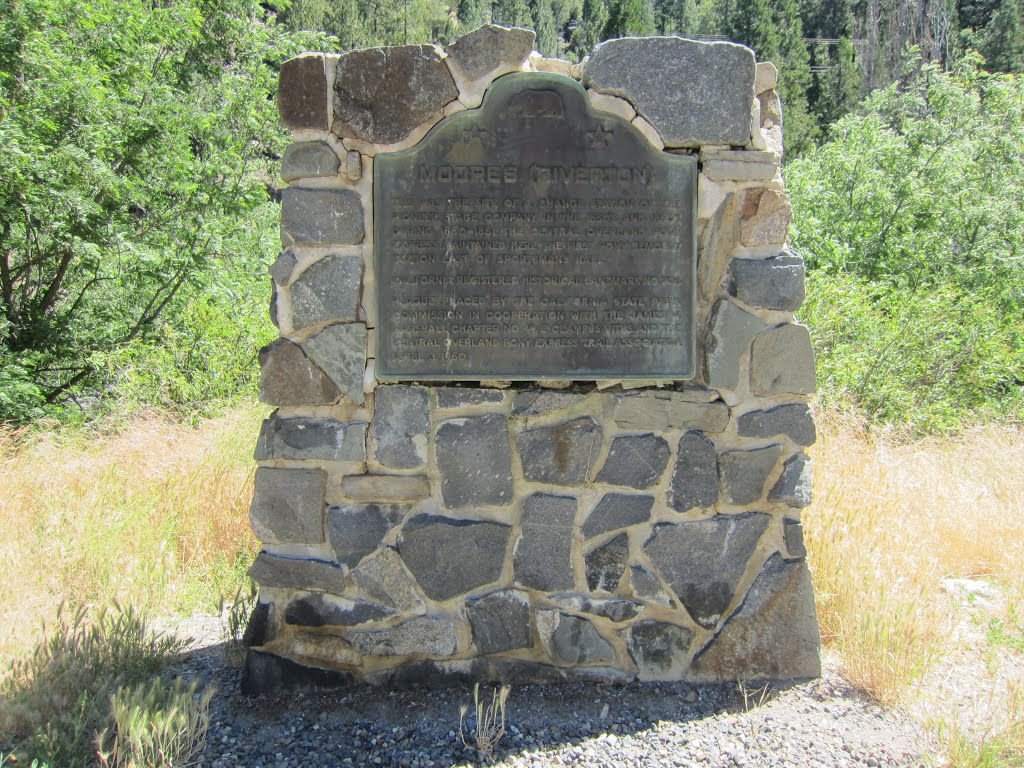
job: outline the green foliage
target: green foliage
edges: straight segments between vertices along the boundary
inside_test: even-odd
[[[616,0],[611,7],[609,21],[604,33],[605,39],[618,37],[641,36],[653,34],[655,30],[654,13],[650,0]]]
[[[986,415],[1021,416],[1024,397],[1024,215],[1017,194],[1024,184],[1024,79],[979,71],[977,58],[968,57],[955,73],[944,73],[933,65],[919,66],[907,75],[907,85],[874,93],[862,114],[847,116],[833,127],[831,139],[810,156],[790,164],[787,173],[794,204],[794,246],[806,258],[811,275],[805,317],[811,325],[819,356],[821,390],[830,398],[852,398],[877,419],[910,424],[921,430],[947,429]]]
[[[531,0],[532,25],[536,33],[535,49],[545,56],[556,56],[559,52],[558,37],[555,25],[555,20],[552,8],[551,0]]]
[[[0,192],[0,378],[10,384],[0,402],[0,420],[27,420],[81,392],[102,387],[103,359],[132,342],[155,340],[161,318],[172,318],[186,297],[208,286],[227,289],[223,276],[237,273],[239,265],[254,271],[270,257],[272,240],[253,236],[252,220],[267,203],[266,180],[276,176],[273,159],[284,145],[271,98],[276,84],[273,65],[304,47],[304,41],[284,34],[255,0],[172,0],[157,4],[134,0],[18,0],[0,18],[0,139],[5,149]]]
[[[146,684],[119,689],[112,694],[110,703],[112,725],[97,736],[97,754],[101,768],[171,768],[191,764],[204,748],[209,724],[209,705],[215,691],[212,687],[198,695],[196,681],[188,685],[177,679],[170,686],[157,678]]]
[[[151,634],[144,618],[130,608],[116,608],[111,611],[78,609],[69,616],[60,610],[55,622],[28,658],[17,661],[0,681],[0,737],[14,742],[19,760],[34,758],[69,768],[95,765],[95,739],[108,725],[111,712],[111,696],[126,687],[144,683],[184,649],[185,643],[179,639]]]
[[[604,32],[609,20],[609,11],[605,0],[584,0],[581,21],[574,33],[571,43],[571,49],[577,57],[581,59],[586,55],[600,42],[604,39]]]

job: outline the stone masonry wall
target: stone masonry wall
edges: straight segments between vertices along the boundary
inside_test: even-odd
[[[260,585],[260,602],[249,625],[246,688],[252,692],[363,681],[438,684],[456,680],[551,681],[567,679],[708,681],[819,675],[817,622],[799,515],[810,500],[810,465],[804,449],[816,439],[807,397],[814,391],[814,367],[807,329],[793,320],[804,294],[802,261],[785,248],[791,211],[780,174],[782,117],[774,68],[739,45],[666,38],[609,40],[580,66],[538,56],[530,30],[478,28],[444,50],[430,44],[368,49],[339,55],[307,54],[286,62],[280,76],[279,113],[295,139],[283,157],[282,253],[273,266],[272,317],[282,336],[261,353],[263,401],[277,407],[260,434],[251,522],[264,546],[250,572]],[[697,376],[691,381],[379,383],[374,376],[375,324],[372,188],[374,156],[413,146],[443,117],[478,106],[493,79],[520,70],[552,72],[580,81],[595,108],[627,120],[661,151],[698,154]]]

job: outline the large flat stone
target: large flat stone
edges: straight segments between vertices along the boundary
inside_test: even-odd
[[[805,299],[804,270],[804,260],[796,256],[786,253],[767,259],[734,259],[731,263],[730,293],[741,301],[750,306],[780,311],[796,311]]]
[[[242,692],[245,696],[276,695],[284,692],[315,691],[352,686],[356,682],[354,676],[350,673],[301,664],[280,655],[261,650],[250,648],[247,653],[246,662],[241,685]]]
[[[667,466],[670,453],[668,443],[662,438],[652,434],[618,437],[613,440],[604,464],[595,481],[638,489],[648,488],[659,481]]]
[[[746,437],[764,438],[785,434],[798,445],[809,446],[816,441],[816,431],[810,408],[805,404],[786,404],[769,409],[749,412],[740,416],[737,421],[738,435]]]
[[[457,640],[454,623],[451,618],[439,616],[425,616],[411,619],[391,627],[384,629],[350,631],[347,635],[348,640],[354,648],[367,655],[380,656],[404,656],[414,654],[424,654],[438,656],[452,655],[457,650]]]
[[[379,620],[395,615],[395,611],[372,602],[361,600],[351,600],[340,597],[314,593],[301,595],[289,601],[285,611],[285,621],[289,624],[310,627],[334,626],[341,627],[348,627]]]
[[[363,378],[366,361],[366,342],[367,336],[366,325],[359,323],[344,323],[329,326],[307,340],[304,344],[305,351],[318,367],[325,371],[340,391],[357,404],[363,403]]]
[[[402,528],[397,547],[400,555],[426,595],[434,600],[443,601],[496,581],[502,573],[510,532],[509,526],[491,522],[451,519],[422,513],[410,519]]]
[[[350,137],[377,144],[390,144],[402,140],[415,128],[458,96],[458,90],[438,47],[424,44],[372,48],[352,51],[342,54],[337,62],[334,86],[334,119],[332,130],[337,136]]]
[[[513,402],[512,415],[517,416],[537,416],[562,410],[573,407],[583,402],[587,396],[578,393],[543,390],[525,390],[517,393]]]
[[[812,394],[816,389],[816,376],[813,352],[808,328],[795,324],[786,324],[761,333],[754,340],[752,346],[750,375],[752,391],[758,395],[794,394]]]
[[[330,321],[352,322],[357,319],[361,293],[362,258],[354,255],[329,254],[302,272],[291,285],[292,325],[296,330]]]
[[[499,390],[464,387],[441,387],[436,389],[438,408],[443,409],[454,409],[484,405],[501,405],[504,401],[504,393]]]
[[[304,460],[313,459],[356,462],[365,461],[366,455],[365,443],[367,426],[366,422],[343,422],[327,418],[305,417],[281,418],[276,414],[263,422],[255,454],[255,460],[284,459]]]
[[[316,560],[275,556],[261,551],[248,571],[249,576],[263,587],[322,591],[334,594],[339,594],[344,591],[344,581],[346,570],[339,564]]]
[[[573,590],[575,581],[572,564],[573,530],[577,504],[576,499],[535,493],[524,501],[520,539],[516,545],[514,559],[514,573],[515,583],[521,586],[542,591],[560,591]]]
[[[278,110],[282,125],[292,130],[310,129],[315,130],[328,130],[327,84],[325,56],[319,53],[307,53],[283,62],[279,73],[278,96]]]
[[[253,499],[250,508],[250,521],[254,532],[263,543],[270,544],[292,543],[312,545],[324,542],[324,511],[327,474],[321,469],[310,469],[259,467],[255,473]]]
[[[705,360],[707,381],[712,387],[733,390],[738,386],[741,359],[745,357],[755,336],[769,327],[764,321],[741,308],[729,299],[720,299],[716,305],[710,321],[710,331],[705,347]]]
[[[448,56],[469,79],[477,79],[487,75],[497,75],[520,70],[533,50],[535,34],[532,30],[523,28],[510,28],[489,24],[485,24],[460,37],[446,49]]]
[[[390,547],[385,547],[376,554],[363,560],[352,572],[353,579],[361,594],[372,601],[403,612],[415,612],[423,609],[423,602],[415,592],[415,582],[396,551]]]
[[[377,386],[374,392],[375,413],[369,429],[369,455],[381,465],[394,469],[409,469],[420,468],[426,466],[429,429],[429,403],[427,390],[422,387],[399,385]]]
[[[769,515],[757,513],[746,513],[738,515],[722,515],[698,521],[658,525],[644,547],[645,552],[696,621],[702,626],[711,628],[720,622],[732,601],[739,581],[755,548],[771,519]]]
[[[707,647],[695,657],[692,669],[697,678],[711,680],[735,680],[812,678],[820,676],[820,638],[811,579],[805,560],[786,562],[777,554],[770,558],[748,591],[741,605]]]
[[[611,416],[618,426],[628,429],[645,429],[659,432],[675,429],[694,429],[706,432],[722,432],[729,422],[729,407],[721,400],[709,401],[693,393],[681,392],[645,392],[616,396]]]
[[[695,634],[689,628],[654,620],[643,620],[633,624],[625,632],[626,647],[637,667],[638,679],[648,681],[664,681],[681,679],[688,666],[690,648]]]
[[[588,539],[606,532],[642,523],[649,520],[655,497],[647,495],[609,493],[604,495],[584,522],[582,528],[583,538]]]
[[[633,601],[619,598],[595,598],[589,595],[549,595],[548,599],[562,608],[569,611],[603,617],[613,622],[623,622],[634,618],[644,610],[645,605]]]
[[[767,478],[774,468],[781,452],[781,446],[776,444],[759,449],[728,451],[722,453],[719,458],[719,466],[722,484],[722,494],[729,503],[740,505],[751,504],[761,499],[764,493],[764,488]]]
[[[527,648],[532,645],[533,638],[530,603],[527,593],[512,589],[507,589],[466,601],[466,614],[471,626],[474,645],[478,653],[483,655]]]
[[[602,431],[597,422],[587,416],[553,426],[524,430],[517,434],[516,441],[522,463],[524,477],[529,481],[562,485],[579,485],[587,482],[590,477],[601,445]]]
[[[605,591],[611,593],[615,592],[629,560],[629,546],[627,534],[622,533],[589,552],[585,557],[585,569],[588,587],[591,592]]]
[[[442,422],[438,428],[435,439],[436,464],[441,478],[441,492],[445,505],[450,508],[473,504],[502,505],[512,501],[513,491],[509,438],[506,418],[498,413],[453,419]]]
[[[718,455],[714,444],[698,431],[687,431],[681,437],[678,445],[677,460],[673,473],[668,496],[668,504],[678,512],[686,512],[695,508],[707,508],[712,506],[718,501],[719,487],[719,478]]]
[[[364,239],[363,207],[357,192],[345,189],[319,189],[289,188],[282,191],[281,227],[281,241],[284,246],[343,245],[358,244]]]
[[[337,175],[340,167],[340,158],[326,142],[320,141],[294,143],[286,147],[281,163],[281,178],[285,181],[292,181],[303,178],[331,177]]]
[[[806,454],[801,453],[791,456],[784,464],[782,474],[769,493],[768,500],[777,503],[784,503],[792,507],[799,508],[808,506],[812,500],[812,483],[811,464]]]
[[[354,567],[365,557],[379,548],[387,534],[400,523],[409,510],[409,505],[369,504],[331,505],[327,511],[327,526],[328,538],[338,561],[350,567]]]
[[[537,613],[538,631],[543,645],[549,656],[556,664],[569,665],[597,662],[613,663],[615,659],[614,650],[610,644],[587,619],[567,614],[557,610],[542,610]]]
[[[259,359],[261,370],[259,397],[262,402],[276,406],[311,405],[330,404],[336,402],[342,394],[332,380],[306,356],[301,347],[285,339],[278,339],[260,350]]]
[[[609,40],[597,46],[583,67],[583,84],[600,92],[625,98],[657,129],[667,147],[695,147],[704,144],[746,145],[750,139],[750,110],[754,93],[755,63],[753,52],[744,46],[723,42],[708,43],[674,37],[646,37]]]

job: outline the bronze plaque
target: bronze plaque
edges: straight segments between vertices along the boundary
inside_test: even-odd
[[[446,118],[414,148],[374,158],[374,238],[378,321],[376,371],[381,379],[509,379],[692,378],[694,362],[696,158],[657,152],[631,124],[613,115],[592,110],[582,86],[567,78],[542,72],[504,76],[493,83],[481,107]]]

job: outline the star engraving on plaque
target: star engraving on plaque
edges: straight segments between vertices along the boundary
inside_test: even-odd
[[[482,144],[490,137],[491,132],[478,126],[473,127],[462,131],[462,140],[467,143],[474,141],[478,141]]]
[[[591,148],[596,148],[600,149],[608,147],[609,139],[613,134],[613,131],[605,130],[600,124],[596,129],[587,133],[587,139]]]

